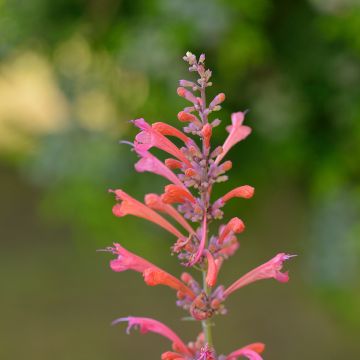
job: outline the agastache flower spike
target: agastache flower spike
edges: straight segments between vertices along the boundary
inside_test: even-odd
[[[182,131],[164,122],[156,122],[151,125],[142,118],[132,121],[140,130],[131,144],[141,159],[134,166],[138,172],[150,172],[160,175],[169,181],[161,195],[151,193],[146,195],[143,204],[121,190],[113,191],[118,202],[113,208],[114,215],[121,217],[128,214],[140,217],[159,225],[178,238],[171,248],[172,253],[177,256],[181,264],[201,272],[202,282],[194,275],[184,271],[179,279],[144,259],[128,251],[118,244],[104,250],[117,255],[117,259],[111,260],[110,266],[113,271],[119,272],[130,270],[142,273],[145,283],[150,286],[164,285],[176,290],[176,305],[189,313],[191,319],[201,322],[202,331],[196,340],[186,344],[171,330],[163,324],[153,319],[141,317],[128,317],[117,319],[113,323],[128,322],[128,330],[137,325],[142,333],[153,332],[168,338],[172,343],[173,347],[161,355],[161,360],[236,360],[241,357],[250,360],[262,360],[261,354],[264,350],[264,343],[253,343],[232,352],[228,355],[217,355],[212,338],[212,327],[215,316],[226,314],[225,302],[230,294],[243,287],[259,280],[273,278],[280,282],[287,282],[289,278],[288,272],[282,272],[284,262],[295,255],[280,253],[270,260],[242,276],[226,289],[218,281],[219,272],[227,259],[235,253],[239,246],[237,235],[243,232],[246,226],[239,217],[232,217],[226,224],[219,225],[217,234],[211,234],[209,226],[216,220],[223,218],[224,213],[222,209],[228,201],[234,198],[250,199],[254,194],[254,188],[249,185],[238,186],[215,201],[211,200],[214,185],[228,180],[228,172],[232,167],[232,161],[222,161],[233,146],[247,137],[251,132],[251,128],[243,124],[246,112],[236,112],[231,114],[231,125],[227,126],[228,135],[222,146],[213,147],[211,143],[214,129],[222,123],[219,118],[208,118],[220,110],[225,98],[225,93],[219,93],[208,103],[205,90],[211,85],[212,71],[206,68],[204,53],[198,58],[189,51],[183,59],[188,63],[189,71],[198,75],[195,81],[181,80],[177,91],[178,95],[191,103],[177,114],[177,118],[184,125]],[[157,148],[169,154],[164,163],[150,152],[151,148]],[[162,213],[184,228],[180,230],[157,212]],[[181,142],[180,148],[168,138],[174,137]]]
[[[174,332],[168,327],[162,323],[156,320],[150,318],[140,317],[134,317],[130,316],[117,319],[112,322],[113,325],[123,322],[128,322],[127,333],[129,334],[132,327],[139,327],[140,333],[143,334],[150,332],[156,333],[160,335],[169,339],[172,343],[174,348],[178,351],[187,356],[192,356],[192,354],[188,348],[175,332]]]
[[[119,190],[109,190],[115,193],[116,199],[122,202],[114,205],[113,210],[113,214],[118,217],[121,217],[127,215],[133,215],[150,221],[162,227],[174,235],[179,238],[185,238],[185,236],[179,232],[176,228],[160,215],[142,203],[136,200],[127,194],[123,191],[118,189]]]
[[[259,280],[273,278],[282,283],[289,282],[289,277],[288,272],[282,273],[281,270],[283,266],[283,262],[297,255],[291,255],[283,253],[280,253],[272,259],[256,268],[251,271],[243,276],[235,282],[224,291],[224,296],[227,297],[232,293],[237,290],[251,283],[255,282]]]

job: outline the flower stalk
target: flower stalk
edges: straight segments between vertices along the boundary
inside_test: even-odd
[[[183,132],[171,125],[162,122],[148,123],[143,119],[137,119],[132,122],[140,130],[131,146],[140,158],[135,165],[135,170],[139,172],[150,172],[163,177],[169,181],[162,194],[149,193],[145,195],[145,204],[133,198],[122,190],[111,190],[115,195],[116,204],[113,208],[113,214],[118,217],[133,215],[151,222],[166,230],[177,239],[171,247],[172,253],[176,254],[182,265],[200,272],[201,279],[197,282],[196,277],[184,272],[179,279],[163,270],[139,256],[132,253],[118,244],[106,249],[118,257],[110,261],[110,266],[113,271],[120,272],[131,270],[142,273],[145,283],[150,286],[164,285],[176,291],[176,304],[190,314],[192,319],[201,323],[201,332],[196,341],[186,344],[167,326],[154,319],[128,316],[120,318],[113,323],[128,322],[128,330],[133,327],[138,327],[141,333],[153,332],[163,336],[172,342],[172,350],[162,353],[161,360],[234,360],[243,357],[253,360],[262,360],[261,354],[265,347],[263,343],[255,343],[242,347],[226,355],[217,355],[212,334],[215,316],[226,314],[225,300],[237,290],[259,280],[273,278],[282,283],[289,281],[288,272],[282,272],[283,263],[293,255],[281,253],[241,277],[226,288],[222,285],[217,285],[218,274],[225,260],[234,255],[239,246],[238,236],[245,230],[245,223],[238,217],[234,217],[225,223],[219,225],[217,233],[210,235],[209,224],[222,219],[224,214],[223,208],[229,200],[236,198],[249,199],[254,195],[254,188],[248,185],[242,185],[231,190],[214,202],[211,198],[213,186],[228,179],[227,173],[232,167],[232,161],[222,161],[234,145],[248,137],[252,129],[244,124],[246,111],[231,114],[231,124],[226,127],[229,134],[222,146],[212,147],[211,140],[214,128],[222,122],[217,117],[210,122],[209,117],[221,109],[221,105],[225,100],[225,93],[220,93],[208,102],[206,96],[206,90],[210,85],[211,71],[205,67],[205,54],[198,57],[189,52],[182,58],[188,63],[190,72],[196,73],[198,77],[197,81],[181,80],[177,91],[178,95],[191,104],[178,113],[178,119],[184,125]],[[151,153],[152,147],[161,150],[171,157],[162,162]],[[167,137],[174,137],[184,145],[180,148]]]

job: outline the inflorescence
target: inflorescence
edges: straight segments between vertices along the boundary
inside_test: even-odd
[[[254,343],[234,351],[227,356],[217,355],[212,339],[212,318],[216,315],[226,313],[225,301],[235,291],[258,280],[273,278],[281,282],[289,281],[288,272],[282,272],[283,263],[294,255],[280,253],[267,262],[255,268],[227,287],[217,284],[217,278],[224,261],[234,254],[240,245],[237,236],[245,230],[245,226],[241,218],[235,217],[226,223],[220,225],[216,234],[209,235],[209,223],[223,218],[223,209],[229,200],[236,198],[250,199],[254,194],[254,188],[248,185],[240,185],[213,202],[211,198],[213,186],[228,179],[227,173],[232,167],[232,161],[223,159],[232,147],[247,137],[251,132],[251,128],[243,124],[247,112],[236,112],[231,115],[231,125],[227,126],[228,135],[223,145],[212,148],[211,141],[213,129],[222,122],[218,119],[208,120],[220,110],[225,97],[223,93],[218,94],[207,105],[206,96],[206,88],[213,85],[210,81],[212,74],[205,66],[205,54],[198,58],[189,51],[183,59],[188,63],[190,72],[196,73],[198,77],[197,81],[180,80],[180,86],[177,90],[178,95],[191,104],[178,113],[178,120],[185,124],[183,132],[165,122],[147,123],[143,118],[131,121],[140,130],[131,144],[139,159],[135,166],[137,172],[150,172],[164,177],[170,182],[161,194],[148,193],[142,203],[120,189],[110,190],[115,196],[116,203],[113,208],[113,214],[118,217],[133,215],[155,223],[176,237],[171,250],[187,268],[194,268],[202,273],[202,281],[197,281],[189,272],[184,272],[179,279],[139,256],[132,253],[117,243],[106,249],[117,256],[110,263],[111,270],[118,272],[132,270],[142,274],[145,282],[148,286],[164,285],[176,290],[177,305],[187,311],[192,319],[201,321],[202,329],[196,341],[185,344],[171,329],[154,319],[131,316],[117,319],[113,323],[128,322],[128,331],[133,327],[138,327],[141,333],[152,332],[157,333],[169,339],[173,349],[162,354],[161,360],[233,360],[243,357],[253,360],[260,360],[265,347],[263,343]],[[149,151],[153,148],[160,149],[169,156],[163,163]],[[180,148],[168,138],[173,136],[183,144]],[[200,138],[201,146],[193,139]]]

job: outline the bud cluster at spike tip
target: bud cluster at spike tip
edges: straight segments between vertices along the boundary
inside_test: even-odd
[[[161,360],[233,360],[244,358],[251,360],[261,360],[265,345],[257,342],[244,346],[225,355],[217,353],[211,334],[211,327],[216,315],[226,315],[225,302],[230,295],[249,284],[262,280],[272,278],[281,283],[289,282],[289,273],[283,270],[284,262],[295,256],[284,253],[280,253],[265,263],[256,267],[229,285],[219,284],[220,273],[225,261],[236,253],[240,245],[241,234],[245,231],[244,221],[236,216],[218,224],[215,220],[223,220],[225,204],[231,200],[251,199],[254,195],[254,187],[241,184],[233,189],[227,189],[220,198],[214,199],[212,195],[213,188],[216,184],[228,181],[228,173],[233,165],[231,161],[223,159],[235,145],[247,138],[252,129],[244,123],[247,111],[233,113],[226,127],[228,135],[223,144],[212,144],[214,130],[222,121],[213,115],[219,111],[226,97],[224,93],[219,93],[207,103],[205,90],[211,85],[212,72],[206,68],[204,53],[198,58],[188,51],[183,59],[188,63],[190,72],[196,73],[198,77],[197,81],[180,80],[177,94],[187,102],[187,106],[176,114],[183,131],[174,126],[161,121],[150,123],[141,118],[131,121],[139,130],[131,146],[140,159],[135,164],[135,170],[140,173],[147,172],[163,177],[167,182],[162,192],[145,194],[143,203],[120,189],[109,191],[115,194],[115,203],[112,211],[115,216],[121,218],[127,215],[132,215],[158,226],[169,233],[171,251],[187,269],[179,278],[126,249],[118,243],[104,250],[117,256],[109,261],[110,269],[117,273],[131,270],[142,274],[145,284],[151,286],[164,285],[176,292],[176,305],[183,309],[191,319],[201,322],[202,330],[196,340],[185,343],[175,332],[159,321],[150,318],[129,316],[116,319],[113,324],[128,322],[128,333],[132,327],[138,328],[142,334],[149,332],[156,333],[170,340],[170,348],[161,354]],[[153,154],[153,149],[160,150],[166,158],[164,162]],[[209,223],[213,223],[218,229],[212,234],[209,229]],[[194,275],[188,272],[193,269]]]

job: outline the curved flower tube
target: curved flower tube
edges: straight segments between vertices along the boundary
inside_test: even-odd
[[[185,219],[175,208],[168,204],[164,203],[159,195],[155,194],[147,194],[145,197],[145,204],[149,207],[155,210],[163,212],[169,215],[170,216],[186,229],[190,234],[194,234],[195,233],[193,229],[190,225]]]
[[[222,231],[218,239],[218,243],[221,245],[230,233],[240,233],[244,231],[245,227],[245,226],[242,220],[236,217],[235,217],[231,219]]]
[[[179,186],[184,187],[183,183],[179,179],[168,167],[157,158],[149,152],[144,150],[140,150],[135,147],[135,150],[141,158],[135,165],[136,172],[151,172],[156,174],[162,176],[174,184]]]
[[[136,140],[134,146],[141,150],[148,150],[152,147],[156,147],[172,155],[177,158],[183,162],[188,166],[192,166],[189,161],[176,145],[159,132],[152,128],[145,120],[141,118],[133,121],[135,125],[142,130],[141,132],[136,135],[135,140]]]
[[[176,229],[176,228],[160,215],[142,203],[133,198],[120,189],[108,191],[115,193],[116,199],[122,202],[114,205],[113,210],[113,214],[118,217],[122,217],[126,215],[133,215],[150,221],[162,227],[174,235],[179,238],[185,238],[185,236]]]
[[[194,299],[195,295],[193,291],[178,279],[166,272],[156,267],[151,267],[144,270],[143,275],[145,283],[150,286],[163,285],[167,286],[176,290],[188,296],[192,299]]]
[[[193,203],[196,201],[193,195],[187,190],[179,186],[170,184],[170,185],[165,186],[165,192],[161,196],[162,201],[167,204],[178,203],[182,203],[186,200],[188,200]]]
[[[184,355],[188,356],[192,356],[192,354],[184,342],[180,339],[178,335],[168,327],[162,323],[156,320],[150,318],[140,317],[134,317],[130,316],[128,317],[118,318],[112,322],[113,325],[117,324],[121,322],[128,322],[128,326],[126,332],[129,334],[132,327],[139,327],[140,333],[143,334],[150,332],[156,333],[162,336],[168,338],[172,342],[174,349]]]
[[[156,266],[139,256],[138,256],[127,250],[118,243],[114,243],[114,247],[109,249],[112,253],[118,255],[117,259],[110,260],[110,266],[113,271],[118,272],[122,272],[127,270],[131,270],[142,273],[148,268],[156,268]]]
[[[240,349],[236,350],[227,356],[225,360],[235,360],[239,357],[244,356],[242,357],[246,357],[250,360],[260,360],[264,359],[258,354],[260,354],[264,351],[265,347],[266,346],[262,343],[255,343],[248,345]]]
[[[229,134],[222,147],[223,150],[221,154],[216,157],[215,163],[218,164],[228,152],[232,147],[242,140],[244,140],[252,131],[250,127],[242,125],[245,117],[245,112],[232,113],[231,117],[232,125],[228,126],[227,130]]]
[[[289,281],[289,277],[288,272],[282,273],[283,262],[297,255],[291,255],[283,253],[279,253],[272,259],[249,272],[236,281],[231,285],[224,291],[224,296],[225,298],[235,291],[249,284],[259,280],[273,278],[280,282],[284,283]]]

